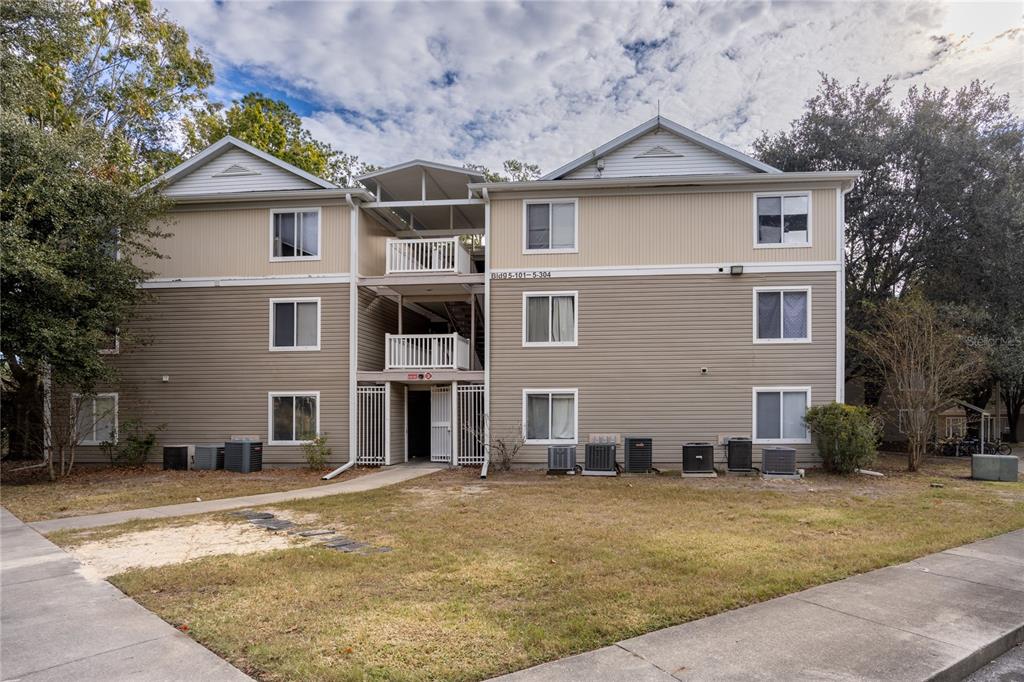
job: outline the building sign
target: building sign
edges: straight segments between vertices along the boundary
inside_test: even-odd
[[[499,272],[491,272],[491,280],[537,279],[547,279],[552,277],[552,271],[516,271],[512,272],[504,271]]]

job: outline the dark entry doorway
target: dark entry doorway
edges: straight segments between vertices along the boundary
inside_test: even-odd
[[[407,419],[408,453],[410,459],[421,458],[429,460],[431,453],[431,394],[429,390],[408,390],[407,395],[408,401],[407,405],[408,409]]]

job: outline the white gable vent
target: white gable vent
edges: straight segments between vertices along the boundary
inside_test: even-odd
[[[665,146],[657,145],[637,155],[635,158],[652,157],[682,157],[683,155],[666,148]]]
[[[257,171],[252,170],[240,164],[235,163],[219,173],[214,174],[214,177],[227,176],[237,176],[260,175]]]

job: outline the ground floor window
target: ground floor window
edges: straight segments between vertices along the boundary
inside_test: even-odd
[[[74,394],[72,398],[72,408],[77,411],[75,423],[75,436],[79,444],[88,445],[96,445],[107,442],[112,443],[117,443],[118,411],[118,393],[102,393],[94,395],[84,395]]]
[[[577,442],[577,389],[526,389],[523,393],[523,419],[525,442],[532,444],[560,444]]]
[[[310,441],[319,434],[319,392],[281,392],[269,394],[269,419],[270,443],[275,444],[299,444]]]
[[[804,419],[810,399],[810,387],[769,387],[767,388],[754,388],[754,440],[760,443],[791,443],[810,442],[808,431]]]

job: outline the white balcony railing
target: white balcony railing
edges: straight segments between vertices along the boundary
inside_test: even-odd
[[[460,243],[458,236],[449,238],[409,239],[388,239],[386,254],[386,274],[429,273],[469,273],[471,269],[470,255]]]
[[[385,365],[387,370],[402,369],[443,369],[464,370],[469,368],[470,352],[469,340],[456,334],[398,335],[386,334]]]

